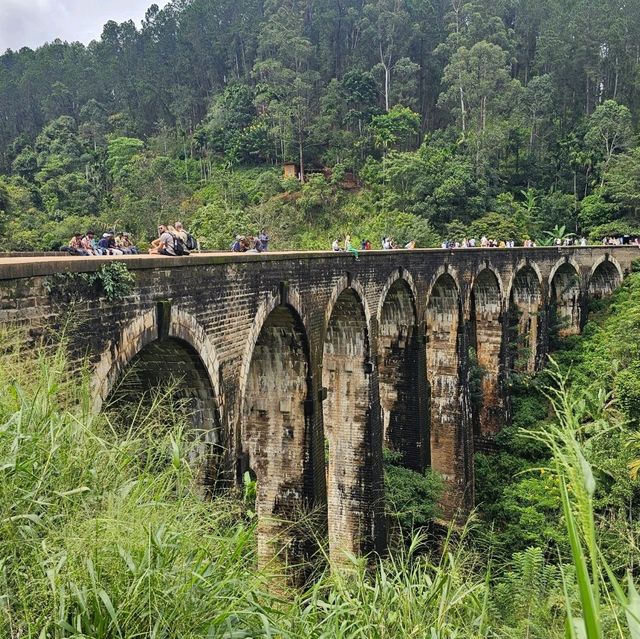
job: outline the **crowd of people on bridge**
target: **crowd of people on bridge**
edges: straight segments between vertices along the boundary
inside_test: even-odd
[[[256,236],[246,235],[237,235],[234,241],[231,245],[231,252],[239,252],[258,253],[267,252],[270,238],[265,229],[262,229]]]
[[[534,240],[525,239],[517,245],[514,239],[500,240],[483,236],[478,240],[474,237],[464,238],[460,241],[447,239],[441,242],[441,248],[445,249],[468,248],[512,248],[519,246],[526,248],[534,248],[538,246]],[[373,248],[369,239],[362,240],[359,249],[355,248],[348,234],[342,242],[336,237],[332,243],[332,250],[336,252],[343,251],[355,253],[359,250],[366,251]],[[417,248],[417,242],[413,239],[403,245],[398,244],[392,237],[386,236],[381,239],[381,250],[412,249]],[[587,246],[587,239],[583,237],[577,238],[571,237],[562,239],[558,238],[554,241],[554,245],[571,246]],[[621,244],[623,242],[603,242]]]
[[[117,234],[111,231],[104,232],[98,240],[93,230],[89,230],[85,233],[75,233],[70,240],[67,246],[62,248],[71,255],[86,256],[125,255],[138,254],[139,252],[132,239],[129,233],[124,232]]]
[[[192,251],[198,248],[197,242],[193,236],[187,232],[182,223],[178,221],[173,225],[160,224],[158,227],[158,237],[151,242],[151,247],[148,251],[149,254],[169,256],[187,256]]]
[[[66,246],[61,249],[72,255],[83,256],[110,256],[133,255],[139,254],[140,250],[136,247],[130,234],[126,232],[116,233],[108,230],[101,234],[99,240],[94,230],[89,230],[85,233],[75,233]],[[158,225],[158,237],[152,241],[148,253],[157,255],[174,256],[189,255],[189,252],[198,248],[197,241],[185,229],[181,222],[176,221],[174,225]]]
[[[607,236],[602,239],[602,244],[610,246],[625,245],[631,245],[640,246],[640,237],[632,237],[629,235],[617,236],[619,237],[611,236],[612,237]]]

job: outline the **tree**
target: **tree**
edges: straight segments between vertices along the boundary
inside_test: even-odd
[[[447,87],[438,100],[440,106],[449,108],[460,126],[463,140],[469,139],[474,150],[475,164],[478,169],[482,162],[488,162],[487,154],[501,147],[504,142],[504,130],[502,123],[513,107],[514,92],[519,88],[519,82],[511,79],[507,62],[507,53],[499,46],[482,40],[469,48],[462,46],[454,53],[444,71],[443,82]]]
[[[112,180],[116,182],[123,180],[126,176],[133,158],[143,150],[144,146],[144,142],[136,138],[122,137],[111,138],[108,144],[106,164]]]
[[[614,154],[624,150],[630,145],[633,131],[631,116],[629,109],[613,100],[606,100],[603,104],[599,105],[590,117],[587,125],[588,127],[585,137],[585,142],[587,146],[594,150],[603,158],[601,169],[602,176],[601,187],[604,183],[604,177]]]
[[[288,159],[290,142],[294,142],[297,147],[301,181],[305,179],[304,156],[306,134],[311,121],[313,88],[318,77],[317,73],[312,67],[313,48],[310,39],[305,35],[303,9],[297,4],[297,0],[290,0],[285,4],[280,6],[270,15],[263,28],[260,40],[259,60],[255,64],[254,69],[260,81],[255,102],[266,106],[266,112],[272,123],[272,127],[280,139],[281,160]]]
[[[616,156],[612,158],[608,172],[604,176],[604,187],[606,196],[619,206],[623,214],[636,225],[640,224],[640,146],[627,152]]]
[[[374,0],[364,5],[364,14],[361,25],[363,31],[373,44],[378,55],[378,62],[383,74],[383,91],[385,110],[389,111],[391,107],[392,74],[399,64],[407,71],[409,65],[413,64],[410,60],[399,55],[402,45],[412,34],[413,24],[404,4],[399,3],[394,0]],[[418,70],[414,67],[410,67],[413,71]]]
[[[419,132],[420,119],[419,115],[408,108],[400,105],[396,105],[385,114],[377,115],[372,118],[371,127],[376,145],[386,150],[397,143],[402,143],[412,136],[415,136]]]

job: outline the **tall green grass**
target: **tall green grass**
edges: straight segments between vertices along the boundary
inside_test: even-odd
[[[637,593],[603,562],[589,498],[589,475],[580,452],[579,421],[566,421],[563,412],[575,410],[562,390],[552,396],[561,419],[545,441],[554,447],[555,471],[564,481],[567,525],[574,528],[573,560],[561,557],[565,594],[560,569],[550,565],[538,551],[527,551],[507,569],[490,561],[490,549],[476,549],[466,540],[469,527],[453,529],[436,545],[419,534],[385,558],[353,559],[350,568],[332,574],[316,565],[317,579],[304,590],[297,590],[256,570],[254,522],[241,501],[228,498],[202,499],[186,415],[165,402],[172,393],[159,390],[148,409],[97,417],[89,413],[90,399],[87,381],[69,376],[64,346],[25,349],[22,335],[1,334],[0,343],[0,473],[0,638],[140,638],[308,638],[553,639],[565,636],[565,618],[569,618],[567,637],[637,637]]]
[[[554,410],[557,420],[545,430],[533,432],[530,436],[546,444],[552,455],[552,470],[560,483],[562,509],[568,534],[577,591],[577,607],[569,595],[569,586],[563,573],[566,608],[566,638],[571,639],[599,639],[614,637],[640,639],[640,599],[629,569],[627,576],[627,594],[605,558],[599,545],[597,519],[594,510],[594,498],[596,482],[592,468],[585,456],[583,449],[584,432],[596,426],[601,436],[606,436],[616,425],[608,423],[607,395],[602,393],[594,399],[569,384],[569,378],[552,360],[548,374],[554,383],[546,389],[546,396]]]

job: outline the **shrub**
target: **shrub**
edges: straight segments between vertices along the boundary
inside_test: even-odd
[[[385,492],[386,511],[391,520],[393,525],[397,526],[403,534],[407,535],[414,531],[427,527],[439,513],[438,503],[443,491],[443,480],[436,472],[430,470],[420,473],[404,467],[400,465],[401,454],[385,449],[384,456]]]

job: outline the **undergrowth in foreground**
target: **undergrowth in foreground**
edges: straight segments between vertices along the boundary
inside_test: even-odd
[[[505,562],[493,548],[470,544],[466,533],[475,527],[473,520],[462,530],[452,530],[436,549],[419,532],[385,558],[353,561],[350,569],[333,574],[317,565],[318,580],[300,592],[256,570],[254,522],[241,503],[230,498],[202,499],[184,415],[159,392],[145,417],[126,424],[114,416],[91,416],[88,385],[68,376],[63,347],[42,348],[28,354],[21,347],[21,335],[0,334],[0,472],[0,638],[17,639],[25,637],[118,639],[151,638],[333,638],[390,639],[409,637],[436,639],[640,638],[638,599],[631,577],[625,582],[627,563],[611,566],[606,553],[615,530],[603,529],[594,513],[595,485],[600,481],[582,451],[585,433],[594,424],[581,390],[569,387],[563,372],[555,375],[552,390],[546,390],[557,415],[528,436],[560,498],[555,527],[564,527],[566,542],[544,548],[525,547]],[[612,433],[618,428],[615,411],[601,410],[597,427]],[[628,528],[620,528],[615,543],[633,544]]]

